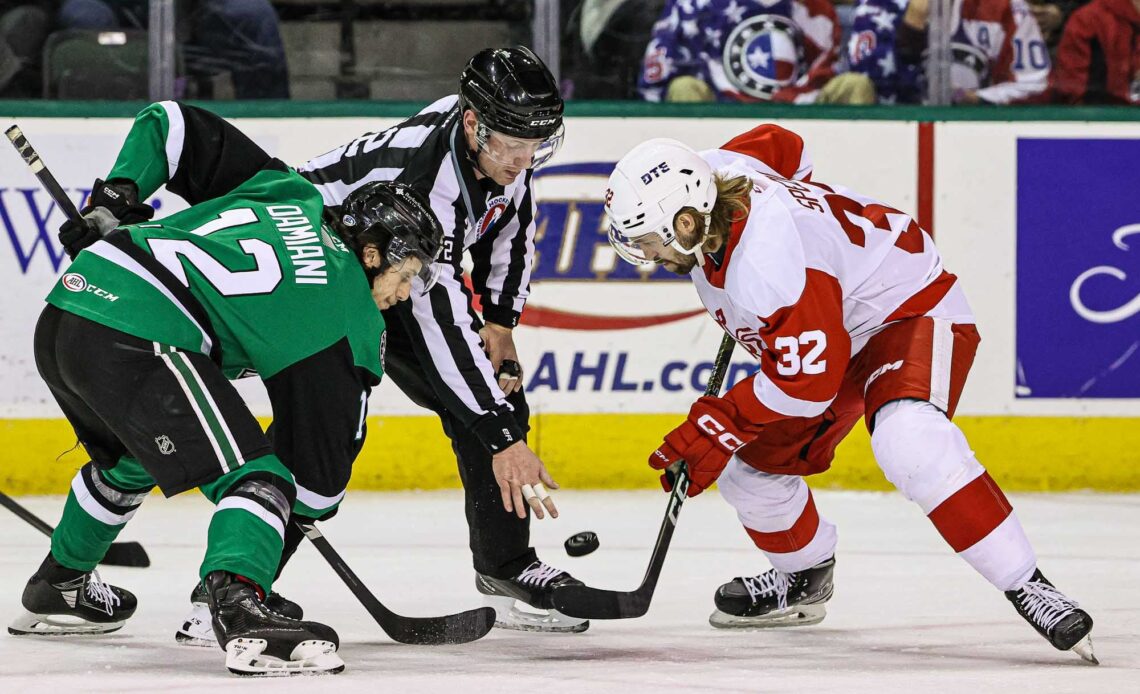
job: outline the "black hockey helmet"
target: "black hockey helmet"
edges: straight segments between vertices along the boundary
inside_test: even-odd
[[[363,248],[372,243],[380,250],[383,259],[380,269],[365,268],[369,280],[413,256],[419,258],[423,266],[419,274],[425,292],[433,286],[438,276],[438,269],[434,264],[442,247],[443,229],[425,197],[409,185],[388,181],[368,183],[351,192],[342,204],[338,227],[342,239],[363,262]]]
[[[476,53],[468,62],[460,76],[459,99],[461,109],[471,109],[476,113],[481,123],[492,130],[514,137],[530,139],[549,139],[560,133],[564,106],[557,82],[542,60],[524,45],[506,48],[489,48]]]

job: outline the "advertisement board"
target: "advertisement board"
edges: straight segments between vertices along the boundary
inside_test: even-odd
[[[1140,186],[1140,139],[1020,138],[1017,143],[1017,396],[1021,398],[1140,398],[1140,247],[1140,207],[1137,203]]]

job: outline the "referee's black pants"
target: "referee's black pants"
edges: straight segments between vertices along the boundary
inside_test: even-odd
[[[529,506],[525,520],[504,509],[499,488],[492,469],[492,455],[469,428],[442,403],[424,372],[435,369],[431,364],[422,364],[412,345],[405,328],[398,322],[405,316],[394,311],[387,311],[387,344],[384,359],[385,374],[416,404],[436,412],[451,443],[457,459],[459,473],[465,492],[465,507],[474,568],[479,573],[498,578],[514,577],[536,559],[536,553],[529,543]],[[506,398],[514,408],[513,415],[524,435],[529,431],[529,410],[523,391],[519,390]],[[425,353],[422,359],[431,359]]]

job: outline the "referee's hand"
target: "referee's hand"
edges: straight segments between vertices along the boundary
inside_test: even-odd
[[[558,518],[558,511],[549,490],[559,489],[559,485],[551,477],[542,462],[524,442],[519,441],[493,456],[493,471],[500,489],[503,505],[506,511],[515,513],[519,518],[526,518],[528,505],[538,518],[543,519],[548,512],[552,518]]]
[[[483,343],[483,348],[488,357],[495,372],[500,387],[507,396],[523,388],[523,372],[518,360],[518,355],[513,340],[513,332],[511,328],[487,322],[478,333]]]

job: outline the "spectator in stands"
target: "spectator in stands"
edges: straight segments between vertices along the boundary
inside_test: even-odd
[[[668,0],[646,50],[639,86],[642,97],[650,101],[773,101],[802,103],[815,101],[821,88],[835,75],[840,29],[830,0]]]
[[[953,6],[960,11],[952,22],[951,49],[953,62],[950,72],[954,104],[1006,104],[1037,99],[1045,92],[1050,66],[1049,56],[1036,21],[1024,0],[963,0]],[[874,81],[881,103],[920,103],[926,96],[925,56],[930,5],[928,0],[859,0],[852,35],[847,47],[851,70],[866,74]]]
[[[561,70],[563,97],[579,99],[636,99],[642,56],[656,20],[660,15],[666,0],[563,0],[561,7],[563,12],[562,26],[567,27],[563,33]]]
[[[1140,105],[1140,0],[1095,0],[1071,13],[1058,48],[1057,64],[1051,79],[1051,90],[1055,99],[1068,103]]]
[[[189,40],[183,47],[186,68],[194,76],[211,76],[226,72],[231,73],[236,99],[277,98],[284,99],[289,97],[288,78],[284,48],[279,31],[276,12],[268,0],[198,0],[189,2],[185,18],[189,25]],[[124,28],[147,29],[149,0],[64,0],[60,3],[59,22],[62,28],[89,29],[107,29]]]
[[[0,96],[7,98],[22,98],[39,95],[41,91],[41,78],[40,69],[42,48],[50,26],[50,2],[45,0],[38,2],[0,2]]]

